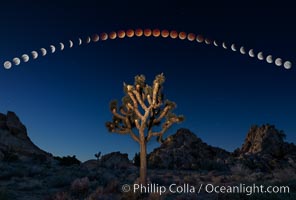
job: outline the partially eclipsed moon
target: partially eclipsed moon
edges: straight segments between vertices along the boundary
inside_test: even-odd
[[[198,35],[196,38],[196,41],[200,43],[202,43],[204,41],[204,37],[202,35]]]
[[[161,31],[161,35],[163,38],[167,38],[170,34],[168,30],[165,29]]]
[[[205,39],[205,43],[209,45],[210,44],[212,43],[211,39],[207,38]]]
[[[64,44],[62,43],[60,43],[60,49],[61,51],[64,50]]]
[[[224,41],[222,44],[222,47],[225,49],[227,49],[227,47]]]
[[[266,58],[266,62],[271,64],[273,61],[272,55],[268,55]]]
[[[284,64],[284,68],[287,69],[291,69],[292,65],[293,64],[289,61],[285,61]]]
[[[94,34],[92,37],[92,41],[94,42],[98,42],[99,40],[99,35],[98,34]]]
[[[263,52],[259,52],[257,55],[257,58],[260,60],[264,60]]]
[[[5,69],[10,69],[12,67],[12,63],[9,61],[5,61],[3,66],[4,66]]]
[[[245,48],[242,46],[240,48],[240,53],[242,54],[246,54]]]
[[[218,47],[218,44],[216,40],[214,40],[213,44],[217,47]]]
[[[83,44],[82,43],[82,39],[81,38],[77,39],[79,40],[79,45]]]
[[[35,51],[33,51],[31,52],[32,56],[33,59],[37,59],[38,57],[38,53]]]
[[[86,42],[88,45],[91,41],[91,38],[88,36],[86,40]]]
[[[39,49],[41,50],[42,56],[45,56],[47,54],[47,50],[44,48]]]
[[[24,62],[28,62],[29,60],[29,56],[27,54],[23,54],[21,57]]]
[[[72,40],[69,40],[69,47],[72,48],[73,47],[73,43]]]
[[[14,58],[12,59],[14,60],[12,60],[14,64],[15,65],[19,65],[20,63],[20,59],[16,57]]]
[[[54,45],[50,45],[51,53],[53,53],[57,50],[56,49]]]
[[[237,51],[235,44],[232,44],[231,47],[232,52],[233,51]]]
[[[250,57],[254,57],[255,56],[254,51],[255,50],[251,49],[249,51],[249,55]]]
[[[275,61],[275,65],[277,66],[281,66],[282,64],[282,59],[281,58],[277,58]]]

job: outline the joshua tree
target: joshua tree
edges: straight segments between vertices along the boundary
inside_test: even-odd
[[[116,100],[110,102],[110,109],[113,115],[113,119],[112,122],[107,122],[106,126],[110,132],[121,134],[129,134],[134,140],[140,144],[140,183],[147,184],[146,171],[147,173],[146,145],[154,135],[157,137],[159,142],[162,142],[162,135],[175,123],[182,122],[185,118],[182,116],[178,116],[172,112],[176,108],[176,104],[173,102],[168,100],[164,100],[164,96],[162,92],[165,79],[163,73],[156,76],[152,86],[146,85],[146,80],[144,75],[136,75],[134,85],[123,84],[125,96],[122,99],[122,105],[118,107]],[[162,126],[156,130],[155,126]]]

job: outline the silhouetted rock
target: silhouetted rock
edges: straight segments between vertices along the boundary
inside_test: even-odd
[[[122,168],[126,168],[133,165],[132,164],[131,162],[128,158],[128,154],[123,154],[119,152],[113,152],[102,156],[100,160],[99,161],[101,166],[109,168],[118,168],[118,169]]]
[[[21,122],[15,113],[9,111],[6,116],[0,112],[0,160],[7,159],[10,161],[21,159],[25,160],[30,159],[34,159],[36,158],[40,160],[45,159],[51,156],[49,153],[47,153],[36,146],[30,139],[27,134],[26,128]]]
[[[154,168],[180,169],[203,169],[207,170],[218,169],[223,169],[226,167],[225,163],[231,154],[226,151],[222,149],[210,146],[205,143],[188,129],[179,129],[176,134],[170,136],[162,143],[160,147],[155,149],[153,152],[148,155],[148,163],[149,167]]]

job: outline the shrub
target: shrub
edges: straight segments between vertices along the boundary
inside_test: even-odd
[[[86,177],[79,179],[79,178],[74,180],[71,184],[71,189],[74,193],[79,194],[84,194],[88,191],[90,183],[88,177]]]
[[[58,156],[53,158],[57,160],[58,160],[60,165],[63,166],[69,166],[77,164],[78,166],[81,163],[76,157],[74,154],[73,156],[60,157]]]

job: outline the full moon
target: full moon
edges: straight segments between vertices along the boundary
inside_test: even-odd
[[[37,59],[38,57],[38,53],[35,51],[33,51],[31,52],[32,56],[33,59]]]
[[[125,31],[121,30],[119,30],[117,34],[120,39],[121,37],[121,39],[125,37]]]
[[[104,41],[108,39],[108,34],[104,32],[100,34],[101,40]]]
[[[276,66],[281,66],[282,64],[282,59],[280,58],[276,58],[275,63]]]
[[[152,35],[152,33],[151,29],[145,29],[144,32],[144,36],[148,37]]]
[[[250,57],[254,57],[255,56],[254,51],[255,50],[251,49],[249,51],[249,55]]]
[[[240,48],[240,53],[242,54],[246,54],[245,48],[242,46]]]
[[[56,49],[54,45],[50,45],[51,53],[53,53],[57,50]]]
[[[4,62],[4,65],[3,65],[5,69],[10,69],[12,67],[12,63],[9,61]]]
[[[109,38],[112,39],[116,39],[117,35],[116,32],[112,31],[114,32],[109,33]]]
[[[292,65],[293,64],[289,61],[285,61],[284,64],[284,68],[287,69],[291,69]]]
[[[179,39],[183,40],[186,39],[187,35],[185,32],[180,32],[179,35]]]
[[[263,52],[259,52],[257,55],[257,58],[260,60],[264,60]]]
[[[272,63],[273,61],[272,55],[268,55],[266,58],[266,62],[268,63]]]
[[[134,36],[134,30],[130,29],[129,28],[126,32],[126,36],[130,38]]]
[[[29,56],[27,54],[23,54],[21,57],[24,62],[28,62],[29,60]]]
[[[173,39],[176,39],[178,36],[178,32],[174,30],[173,29],[170,33],[170,37]]]
[[[143,34],[143,30],[138,28],[138,29],[135,30],[135,34],[137,37],[141,37]]]
[[[170,34],[169,31],[164,29],[164,30],[161,31],[161,35],[163,38],[167,38]]]
[[[16,57],[14,59],[13,57],[13,62],[15,65],[19,65],[20,63],[20,59]]]
[[[194,41],[196,36],[195,35],[194,33],[190,33],[187,35],[187,39],[190,41]]]
[[[154,29],[152,33],[152,34],[154,37],[158,37],[162,34],[161,33],[159,29]]]

